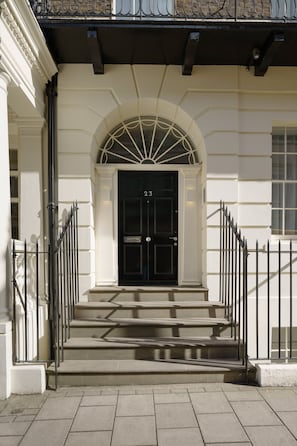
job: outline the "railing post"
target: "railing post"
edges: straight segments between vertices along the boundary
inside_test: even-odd
[[[56,136],[57,132],[56,128],[57,124],[56,108],[57,86],[57,75],[55,75],[47,85],[48,107],[48,237],[49,241],[48,248],[48,269],[49,273],[48,282],[48,290],[51,327],[50,335],[51,341],[51,354],[55,361],[55,368],[57,371],[59,353],[57,350],[57,335],[56,331],[59,323],[58,319],[57,310],[58,303],[57,300],[57,171],[56,167],[57,161],[57,143]],[[55,385],[57,388],[57,373],[55,373],[56,377]]]

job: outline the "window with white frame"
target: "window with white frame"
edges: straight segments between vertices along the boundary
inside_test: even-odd
[[[279,127],[273,129],[272,136],[272,234],[283,236],[297,236],[297,127]]]
[[[296,0],[272,0],[271,3],[271,14],[273,18],[292,18],[296,17],[297,9]]]
[[[15,149],[9,149],[10,173],[10,184],[11,206],[11,231],[13,239],[18,239],[19,235],[19,183],[18,160],[18,151]]]
[[[119,16],[125,16],[128,18],[132,16],[137,17],[144,17],[157,18],[169,16],[173,14],[173,0],[115,0],[114,4],[115,6],[115,14]]]

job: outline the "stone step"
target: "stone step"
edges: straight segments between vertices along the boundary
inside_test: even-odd
[[[189,360],[185,361],[177,360],[157,361],[135,360],[64,360],[58,369],[58,385],[65,386],[135,385],[184,383],[213,382],[244,382],[246,379],[246,371],[239,361],[226,361],[218,363],[215,361]],[[48,367],[48,384],[53,387],[55,381],[54,372],[54,366]]]
[[[145,359],[149,360],[170,359],[207,359],[224,359],[236,359],[238,354],[238,342],[228,338],[212,338],[208,337],[200,338],[177,338],[173,337],[163,338],[124,338],[126,337],[86,338],[70,338],[64,345],[64,359],[88,360],[101,359]]]
[[[197,337],[208,336],[230,336],[230,324],[226,319],[220,318],[144,318],[140,319],[128,318],[111,318],[109,319],[84,319],[80,320],[76,319],[71,322],[70,327],[70,337],[103,337],[107,336],[142,337],[166,337],[171,336],[176,337],[193,336]]]
[[[196,317],[216,317],[223,318],[225,309],[224,305],[218,302],[198,301],[140,301],[141,302],[131,301],[117,302],[111,301],[102,301],[98,302],[94,302],[80,303],[75,306],[75,318],[79,319],[93,317],[97,317],[106,318],[110,316],[128,318],[144,318],[167,317],[177,318]]]
[[[95,287],[89,291],[88,300],[89,302],[93,301],[111,301],[115,302],[132,301],[178,301],[176,302],[185,301],[195,301],[199,300],[206,301],[208,298],[208,289],[203,287],[181,287],[177,288],[167,287],[132,287]]]

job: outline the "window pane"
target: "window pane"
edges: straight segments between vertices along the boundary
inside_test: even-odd
[[[290,180],[297,180],[297,155],[287,155],[287,179]]]
[[[275,179],[284,179],[285,177],[285,159],[283,155],[273,155],[272,158],[272,178]]]
[[[285,233],[288,235],[296,235],[297,233],[297,211],[293,211],[291,210],[287,211],[286,209],[285,216]]]
[[[18,154],[17,150],[13,149],[10,149],[9,152],[10,170],[18,170]]]
[[[283,184],[281,183],[273,183],[272,186],[272,207],[275,208],[282,208],[283,206]]]
[[[284,128],[277,128],[273,130],[272,141],[272,151],[275,152],[284,152],[285,142],[285,132]]]
[[[297,129],[295,128],[288,128],[287,131],[287,152],[293,152],[297,153]]]
[[[287,183],[285,186],[285,207],[288,208],[297,208],[297,183]]]
[[[278,210],[273,210],[272,213],[272,234],[282,234],[282,211]]]
[[[13,198],[17,198],[18,196],[18,177],[14,176],[10,176],[10,189],[11,197]]]
[[[12,238],[14,239],[18,239],[18,203],[11,203],[11,224]]]

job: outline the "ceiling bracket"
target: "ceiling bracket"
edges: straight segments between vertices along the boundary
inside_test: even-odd
[[[104,67],[102,53],[99,38],[98,31],[94,29],[88,29],[87,33],[88,43],[91,59],[93,66],[94,75],[95,74],[104,74]]]
[[[191,32],[188,37],[186,47],[185,49],[184,60],[182,71],[182,75],[190,75],[192,74],[192,70],[195,63],[196,54],[200,36],[200,32]]]
[[[285,43],[285,38],[284,33],[276,32],[272,32],[262,48],[254,48],[253,51],[252,57],[254,60],[254,64],[255,68],[254,72],[255,76],[264,76],[272,62],[274,57],[282,43]]]

